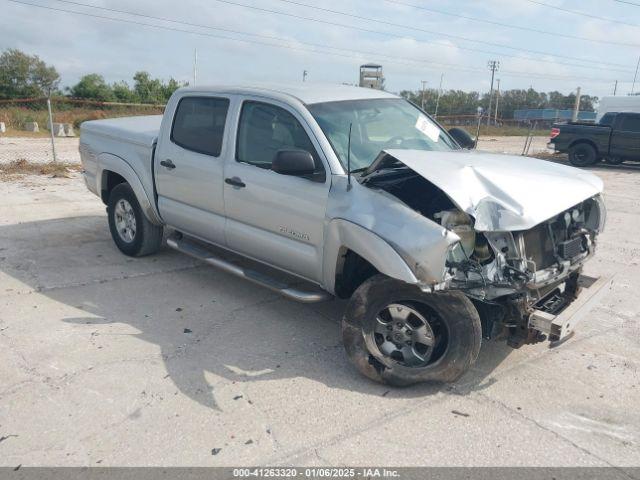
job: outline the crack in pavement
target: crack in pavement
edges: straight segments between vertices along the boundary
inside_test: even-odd
[[[296,463],[300,459],[313,454],[314,451],[339,444],[342,441],[359,434],[365,433],[391,421],[409,414],[415,412],[416,408],[431,405],[442,403],[450,397],[444,393],[441,398],[437,398],[429,396],[415,401],[411,401],[408,405],[398,410],[394,410],[372,420],[351,428],[344,432],[310,446],[297,449],[292,449],[277,456],[272,456],[263,463],[266,465],[291,465]]]
[[[482,392],[475,392],[481,397],[493,404],[506,410],[513,415],[533,424],[537,427],[545,431],[550,433],[560,440],[567,443],[573,447],[594,458],[610,467],[614,468],[628,478],[633,479],[634,477],[627,475],[623,468],[611,463],[607,460],[586,448],[580,445],[556,431],[542,424],[536,420],[513,408],[501,401],[495,398],[489,396]]]

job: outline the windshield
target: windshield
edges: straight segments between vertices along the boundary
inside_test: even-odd
[[[451,151],[459,148],[447,133],[416,107],[403,98],[343,101],[312,104],[307,107],[316,120],[331,144],[342,165],[346,168],[350,125],[352,126],[351,143],[351,171],[364,170],[371,165],[383,149],[409,149],[431,151]]]

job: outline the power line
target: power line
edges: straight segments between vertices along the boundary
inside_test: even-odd
[[[563,12],[581,16],[598,20],[602,21],[616,23],[636,27],[640,27],[640,25],[620,20],[603,17],[579,11],[569,9],[537,0],[525,0],[531,3],[551,8]]]
[[[144,26],[159,29],[242,42],[316,53],[322,53],[349,58],[360,58],[353,53],[361,55],[373,55],[379,57],[388,58],[396,63],[407,64],[407,62],[398,62],[397,59],[402,59],[403,57],[382,54],[378,52],[368,52],[349,49],[350,56],[332,52],[323,52],[318,50],[304,49],[287,45],[274,44],[205,33],[145,23],[127,19],[117,18],[77,11],[41,5],[15,0],[7,0],[10,2],[60,12],[70,13],[95,18]],[[111,12],[141,17],[161,21],[220,31],[237,34],[287,42],[290,40],[277,37],[240,31],[175,20],[164,17],[158,17],[127,11],[85,4],[68,0],[57,0],[57,1]],[[419,64],[439,65],[458,69],[459,71],[479,72],[480,70],[453,64],[449,64],[423,60],[407,59],[410,63]],[[297,43],[314,47],[325,48],[344,51],[344,49],[327,45],[304,42],[296,40]],[[522,75],[526,77],[533,74],[521,72],[512,72],[514,76]]]
[[[618,64],[563,55],[551,52],[526,49],[474,39],[452,34],[439,32],[377,19],[326,8],[292,0],[277,0],[286,3],[293,4],[325,12],[395,27],[407,29],[429,34],[443,36],[472,43],[477,43],[531,54],[548,56],[601,65],[607,65],[621,67],[627,67],[626,65]],[[359,27],[291,13],[236,2],[229,0],[214,0],[218,2],[285,16],[351,29],[382,35],[406,38],[406,36]],[[497,52],[489,52],[461,46],[453,46],[449,44],[440,42],[431,42],[451,48],[457,48],[513,58],[521,58],[523,57]],[[557,63],[551,60],[535,58],[536,61],[548,63]],[[570,64],[564,63],[564,65],[586,68],[584,65]],[[604,67],[588,67],[610,70]],[[631,74],[628,69],[620,70]]]
[[[515,25],[482,18],[463,15],[404,2],[396,0],[382,0],[388,3],[404,6],[439,14],[487,24],[536,33],[565,38],[596,43],[607,44],[630,47],[640,47],[639,43],[628,43],[609,40],[601,40],[557,32],[553,32],[520,25]],[[634,5],[640,6],[640,4],[636,4],[622,0],[613,0],[623,3],[628,3]]]
[[[140,13],[104,7],[67,0],[56,0],[56,1],[110,12],[136,16],[144,18],[201,28],[216,30],[224,32],[257,37],[272,40],[288,42],[289,40],[274,36],[258,34],[188,22],[175,20],[164,17],[158,17]],[[8,0],[13,2],[58,11],[102,18],[117,21],[122,20],[109,17],[105,17],[97,15],[87,14],[83,12],[74,11],[13,0]],[[419,63],[449,67],[464,71],[482,72],[480,70],[470,69],[459,65],[423,60],[422,61],[411,58],[403,58],[412,63]],[[398,58],[404,59],[395,55],[385,55],[378,52],[366,52],[349,49],[349,53],[355,53],[363,55],[375,55],[379,57],[385,57],[394,60]],[[342,48],[320,44],[305,42],[296,40],[297,43],[319,48],[326,48],[334,50],[346,50]],[[513,76],[537,77],[538,74],[504,70],[505,73],[509,73]],[[549,75],[545,74],[542,78],[557,79],[583,79],[584,77]],[[157,25],[152,25],[126,20],[122,21],[158,28],[163,28]],[[200,34],[200,32],[194,32],[177,29],[177,31],[187,33]],[[350,58],[358,58],[351,55],[339,55]],[[218,38],[233,39],[229,37],[220,37]],[[271,43],[265,45],[274,46]],[[407,62],[395,62],[405,64]]]
[[[640,7],[640,4],[625,0],[613,0],[616,2]]]
[[[280,38],[270,36],[244,32],[218,27],[214,27],[195,23],[178,21],[163,17],[157,17],[143,14],[104,7],[67,0],[53,0],[60,2],[90,8],[106,11],[138,16],[139,17],[184,25],[193,27],[213,29],[230,33],[235,33],[265,38],[281,40]],[[362,31],[405,39],[405,36],[391,33],[380,32],[341,24],[334,24],[311,18],[303,17],[297,17],[294,15],[281,12],[272,12],[323,23],[328,23],[346,28],[350,28]],[[498,55],[510,56],[501,53],[482,50],[465,47],[458,47],[460,48],[476,52]],[[424,42],[440,45],[449,48],[459,48],[447,43],[431,42]],[[48,8],[53,10],[66,11],[66,10],[34,4],[28,4],[34,6],[41,8]],[[249,8],[254,8],[268,12],[272,11],[250,6],[239,4],[232,4],[238,6],[243,6]],[[297,42],[302,44],[314,46],[324,46],[312,43],[304,42]],[[581,65],[576,65],[581,68],[593,68]],[[27,4],[24,2],[16,2],[13,0],[7,0],[16,3]],[[514,58],[522,59],[523,57],[511,55]],[[556,63],[552,61],[542,60],[543,62]],[[79,13],[81,12],[67,11],[71,13]],[[631,71],[624,70],[629,74]]]
[[[302,48],[295,46],[270,43],[254,40],[238,38],[153,24],[127,19],[110,17],[106,16],[30,3],[17,0],[6,0],[13,3],[60,12],[117,22],[122,22],[152,28],[196,35],[233,41],[261,45],[298,51],[302,51],[342,57],[360,59],[362,55],[370,55],[390,58],[389,62],[405,65],[427,64],[447,67],[453,70],[477,73],[483,70],[464,66],[424,60],[417,60],[410,58],[381,54],[377,52],[365,52],[349,49],[349,54],[306,48]],[[502,70],[506,76],[558,80],[591,80],[595,83],[607,83],[611,80],[600,78],[591,78],[568,76],[541,75],[527,72]],[[198,25],[185,22],[120,10],[110,9],[64,0],[65,2],[101,9],[105,9],[122,14],[139,16],[162,21],[192,25]],[[288,42],[290,40],[276,37],[226,29],[219,29],[226,32],[272,39],[278,41]],[[296,40],[297,43],[322,48],[345,51],[339,47],[301,42]],[[200,28],[218,30],[217,27],[199,25]]]
[[[59,2],[108,11],[129,14],[152,19],[176,23],[203,28],[214,28],[218,30],[248,35],[252,34],[217,27],[213,27],[185,22],[176,22],[168,18],[156,17],[137,13],[127,12],[115,9],[76,2],[68,0],[54,0]],[[301,17],[288,13],[275,11],[228,1],[224,0],[215,0],[224,3],[228,3],[237,6],[245,7],[298,18],[330,24],[342,27],[355,29],[373,33],[401,38],[405,36],[384,32],[380,32],[342,24],[338,24],[308,17]],[[495,55],[500,55],[513,58],[523,59],[523,57],[516,55],[512,55],[460,46],[454,46],[447,43],[435,42],[429,42],[451,48],[457,48]],[[595,67],[568,63],[564,62],[563,65],[590,69],[597,68],[609,71],[617,71],[627,73],[632,73],[632,70],[626,69],[618,69],[603,67]],[[350,16],[349,14],[289,0],[279,0],[281,1],[317,9]],[[557,64],[555,61],[543,59],[527,59],[546,63]],[[627,65],[603,62],[597,62],[601,64],[624,67]],[[590,60],[576,59],[585,62]],[[565,58],[565,57],[556,55],[560,58]],[[575,57],[566,57],[570,59]],[[357,17],[364,19],[365,17]]]

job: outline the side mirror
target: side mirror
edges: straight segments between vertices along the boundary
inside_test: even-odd
[[[474,149],[476,145],[475,139],[465,130],[461,128],[455,127],[456,128],[451,128],[448,132],[461,147],[465,149]]]
[[[302,150],[279,150],[276,154],[271,167],[272,171],[284,175],[299,176],[312,175],[316,170],[314,158],[309,152]]]

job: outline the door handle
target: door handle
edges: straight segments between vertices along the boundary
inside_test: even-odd
[[[231,177],[233,178],[227,178],[225,179],[225,183],[232,186],[240,188],[242,188],[246,187],[246,184],[242,182],[240,178],[236,177]]]
[[[166,168],[171,170],[176,168],[176,165],[169,159],[168,159],[160,162],[160,165]]]

